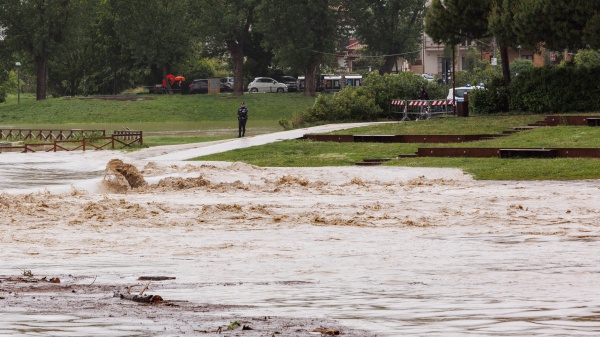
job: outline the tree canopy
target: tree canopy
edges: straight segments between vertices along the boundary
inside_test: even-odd
[[[265,2],[259,7],[261,20],[257,28],[266,36],[263,42],[266,47],[273,51],[276,63],[285,69],[304,74],[306,80],[305,95],[314,95],[315,90],[314,86],[316,73],[319,66],[334,55],[337,39],[338,41],[339,5],[338,0],[299,0],[292,2],[279,1],[275,2]],[[306,29],[299,29],[299,27],[311,27]]]
[[[425,13],[425,0],[356,0],[347,3],[349,15],[352,19],[355,28],[354,32],[357,38],[368,46],[367,52],[384,57],[384,62],[379,70],[380,74],[391,73],[399,57],[411,60],[417,58],[423,31],[423,20]]]
[[[409,60],[417,57],[424,30],[434,41],[452,46],[470,39],[495,38],[499,46],[505,84],[510,82],[507,50],[518,45],[556,50],[600,49],[600,2],[596,0],[432,0],[427,9],[425,0],[299,0],[281,1],[259,0],[129,0],[5,0],[0,3],[0,45],[4,59],[0,64],[0,81],[8,81],[8,70],[13,70],[15,61],[23,63],[21,70],[30,78],[35,73],[36,98],[45,100],[46,94],[71,95],[83,93],[118,93],[124,89],[158,81],[173,69],[183,69],[193,76],[215,74],[214,65],[226,65],[234,76],[234,95],[243,95],[245,79],[257,76],[273,76],[284,73],[306,75],[306,94],[314,94],[314,80],[319,69],[344,67],[333,62],[343,51],[340,47],[351,37],[366,45],[365,54],[383,61],[379,73],[392,73],[399,57]]]

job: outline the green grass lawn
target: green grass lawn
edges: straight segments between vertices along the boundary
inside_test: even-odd
[[[241,161],[260,166],[301,166],[306,167],[354,165],[366,158],[395,158],[399,155],[410,155],[415,153],[419,147],[487,147],[491,148],[510,147],[583,147],[600,148],[600,127],[556,126],[524,131],[508,136],[496,139],[476,142],[443,144],[393,143],[341,143],[292,140],[197,158],[197,160],[210,160]],[[435,167],[459,168],[481,180],[551,180],[600,179],[600,159],[580,158],[534,159],[466,158],[438,158],[416,157],[395,159],[383,164],[389,166]],[[397,123],[359,128],[334,132],[338,134],[497,134],[514,126],[520,126],[543,119],[543,116],[488,116],[481,117],[436,119],[426,121]]]
[[[6,103],[0,104],[0,124],[52,124],[75,123],[116,123],[139,122],[187,122],[226,121],[236,117],[236,112],[243,100],[249,109],[250,120],[263,121],[273,121],[277,123],[281,118],[285,118],[295,112],[304,110],[314,103],[314,97],[309,97],[296,93],[285,94],[246,94],[241,97],[235,97],[230,94],[222,94],[210,95],[205,94],[191,95],[138,95],[139,100],[128,101],[106,100],[79,97],[75,98],[49,98],[43,101],[36,101],[33,95],[29,94],[21,95],[21,104],[16,104],[16,95],[9,95]]]

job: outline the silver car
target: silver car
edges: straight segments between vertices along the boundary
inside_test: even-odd
[[[280,93],[287,92],[288,88],[286,84],[278,82],[272,78],[264,77],[256,77],[248,86],[248,92],[275,92]]]

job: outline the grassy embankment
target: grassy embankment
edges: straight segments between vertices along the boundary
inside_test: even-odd
[[[258,133],[280,131],[278,120],[312,105],[314,99],[297,94],[273,95],[258,94],[234,98],[229,95],[188,95],[172,97],[157,95],[151,100],[122,102],[118,101],[51,99],[38,103],[30,96],[22,96],[20,105],[16,105],[16,97],[9,96],[8,103],[0,104],[0,125],[34,124],[41,126],[51,124],[78,125],[83,129],[87,123],[122,123],[145,122],[158,124],[207,122],[205,130],[195,130],[196,135],[176,133],[167,133],[151,137],[145,136],[145,143],[150,146],[213,140],[232,137],[211,135],[211,127],[228,124],[232,130],[236,127],[235,112],[242,99],[251,109],[250,130],[265,125]],[[202,157],[197,160],[241,161],[260,166],[319,166],[352,165],[366,158],[392,158],[402,154],[414,154],[418,147],[450,146],[459,147],[600,147],[600,128],[586,127],[559,126],[526,131],[502,138],[478,142],[451,144],[392,144],[370,143],[328,143],[291,140]],[[515,180],[600,179],[600,159],[509,159],[487,158],[404,158],[388,162],[384,165],[420,167],[445,167],[460,168],[480,179]],[[453,117],[426,121],[397,123],[335,132],[344,134],[493,134],[543,119],[545,116],[493,116],[462,118]]]
[[[73,98],[49,98],[44,101],[36,101],[34,96],[30,94],[21,95],[21,103],[17,104],[17,95],[9,95],[6,103],[0,104],[0,126],[18,128],[22,127],[33,128],[67,128],[82,129],[96,128],[109,130],[119,130],[124,126],[144,131],[144,143],[149,146],[166,145],[216,140],[237,137],[237,110],[243,100],[250,109],[247,135],[251,136],[256,134],[282,131],[279,121],[295,112],[304,110],[315,102],[313,97],[305,97],[301,94],[290,93],[281,95],[273,94],[256,94],[234,97],[230,94],[208,95],[139,95],[140,100],[127,101]]]

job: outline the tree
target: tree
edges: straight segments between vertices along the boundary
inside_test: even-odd
[[[515,25],[516,21],[515,17],[515,12],[521,3],[521,0],[494,0],[491,4],[491,11],[488,17],[488,27],[491,34],[495,37],[500,49],[500,56],[504,83],[507,87],[511,80],[511,74],[508,56],[508,51],[509,47],[515,47],[520,44],[525,42],[519,39],[519,35],[515,33]]]
[[[508,60],[508,48],[519,43],[513,31],[513,9],[519,0],[482,0],[478,1],[460,0],[433,0],[425,19],[425,31],[435,42],[454,45],[469,39],[478,39],[495,36],[500,47],[503,77],[505,85],[510,84],[510,72]]]
[[[470,38],[489,36],[488,23],[487,19],[491,8],[491,0],[480,0],[476,1],[464,0],[433,0],[425,16],[425,32],[432,38],[434,42],[455,45],[460,43]]]
[[[5,40],[13,51],[25,51],[31,54],[36,66],[36,99],[41,100],[46,99],[46,92],[48,63],[55,55],[62,42],[63,43],[68,30],[72,29],[77,23],[71,20],[72,14],[76,11],[80,1],[72,0],[3,0],[0,4],[0,25],[4,27]]]
[[[314,95],[317,70],[327,59],[333,57],[339,35],[338,31],[340,27],[340,3],[336,0],[298,0],[294,1],[263,1],[259,7],[260,19],[258,28],[265,37],[264,42],[265,46],[273,52],[275,61],[279,66],[305,75],[305,95]]]
[[[596,0],[569,0],[561,1],[539,0],[521,0],[518,7],[513,7],[515,19],[514,26],[521,39],[528,41],[533,46],[543,42],[544,47],[554,50],[585,48],[588,44],[593,48],[600,47],[600,38],[598,34],[600,30],[600,2]]]
[[[367,45],[366,49],[368,53],[384,57],[384,62],[379,70],[379,74],[391,73],[399,57],[407,59],[417,58],[422,37],[423,25],[423,20],[425,12],[425,0],[355,0],[346,4],[355,29],[354,33],[358,40]]]
[[[206,44],[211,50],[213,55],[223,54],[227,51],[232,59],[234,78],[234,96],[239,96],[243,95],[244,85],[244,48],[250,37],[250,32],[255,19],[254,10],[260,0],[208,0],[199,3],[197,22],[199,30],[203,32],[202,42]]]
[[[162,74],[170,94],[174,93],[167,78],[169,66],[181,60],[189,50],[193,40],[192,37],[195,32],[192,17],[192,6],[189,0],[130,0],[126,1],[116,0],[109,0],[115,22],[115,30],[123,46],[127,47],[138,63],[150,66],[155,66],[162,70]]]

